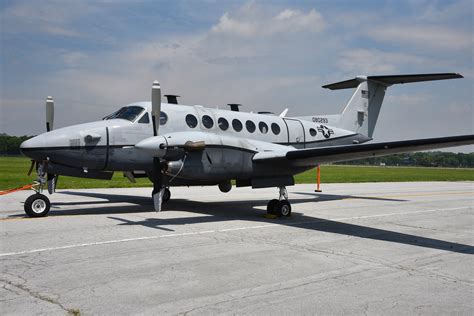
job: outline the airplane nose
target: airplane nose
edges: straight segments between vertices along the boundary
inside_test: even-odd
[[[43,135],[39,135],[34,137],[23,142],[20,146],[20,151],[21,151],[23,155],[27,156],[36,160],[43,160],[47,158],[45,147],[45,138]]]

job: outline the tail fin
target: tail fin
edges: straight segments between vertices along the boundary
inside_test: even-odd
[[[356,132],[372,138],[375,127],[383,100],[385,94],[386,88],[394,84],[398,84],[447,79],[463,78],[462,75],[455,73],[439,73],[437,74],[421,74],[401,75],[379,76],[357,76],[356,78],[323,86],[323,88],[327,88],[333,90],[356,88],[354,93],[339,118],[338,123],[338,127]]]

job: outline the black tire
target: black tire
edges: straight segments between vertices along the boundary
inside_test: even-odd
[[[279,201],[277,199],[273,199],[269,201],[267,205],[267,214],[275,215],[276,213],[276,205],[277,205]]]
[[[50,208],[50,202],[49,200],[45,195],[37,193],[37,194],[32,195],[27,198],[24,204],[24,210],[26,214],[30,217],[42,217],[46,216],[49,212]]]
[[[276,214],[277,215],[283,217],[287,217],[291,216],[291,204],[286,200],[282,200],[278,202],[275,208]]]
[[[169,201],[171,197],[171,193],[169,189],[167,188],[165,188],[162,199],[163,199],[163,202],[165,202]]]

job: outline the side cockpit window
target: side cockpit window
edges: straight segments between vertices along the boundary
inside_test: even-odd
[[[160,126],[164,125],[167,123],[168,119],[168,117],[166,113],[162,112],[160,112]],[[148,113],[145,113],[138,121],[138,123],[142,123],[146,124],[150,123],[150,118]]]
[[[147,124],[150,122],[149,116],[148,113],[146,113],[139,119],[138,123]]]

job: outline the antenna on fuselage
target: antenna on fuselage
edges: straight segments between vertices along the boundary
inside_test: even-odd
[[[167,103],[172,104],[178,104],[178,100],[177,99],[181,96],[177,95],[173,95],[169,94],[171,95],[164,95],[167,99]]]
[[[47,132],[53,130],[54,116],[54,101],[52,97],[50,96],[48,96],[46,102],[46,128]]]
[[[227,105],[230,106],[231,111],[234,111],[239,112],[239,107],[243,105],[240,104],[232,103]]]
[[[154,132],[154,136],[158,135],[159,128],[159,124],[161,105],[161,88],[159,82],[155,80],[153,83],[152,88],[151,103],[152,101],[152,119]]]

